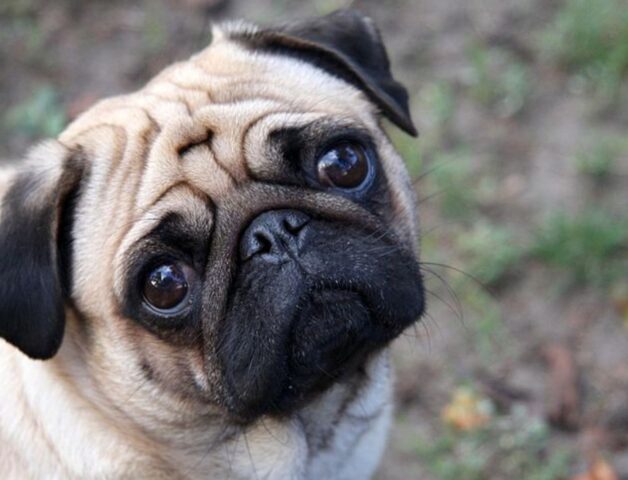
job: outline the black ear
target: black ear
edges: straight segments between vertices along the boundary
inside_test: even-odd
[[[59,241],[63,203],[76,191],[82,168],[81,163],[58,142],[50,141],[34,149],[29,159],[12,178],[9,185],[1,199],[0,208],[0,336],[34,359],[48,359],[56,353],[61,343],[65,326],[63,285]],[[0,179],[0,193],[2,184]]]
[[[245,29],[228,32],[230,38],[242,41],[252,47],[295,56],[312,63],[358,87],[381,109],[382,113],[403,130],[416,137],[417,132],[411,118],[408,103],[408,95],[406,89],[392,78],[388,57],[379,32],[371,19],[353,10],[340,10],[323,17],[272,29],[257,30]]]

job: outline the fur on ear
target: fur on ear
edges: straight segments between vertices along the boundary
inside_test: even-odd
[[[0,202],[0,336],[33,359],[47,359],[54,356],[61,344],[65,325],[64,306],[64,276],[61,265],[60,235],[66,237],[61,231],[63,203],[77,190],[82,171],[82,163],[58,142],[50,140],[31,150],[27,160],[13,177]]]
[[[281,54],[292,55],[309,62],[346,81],[361,89],[386,117],[406,132],[414,136],[418,134],[411,118],[408,102],[408,94],[405,88],[392,78],[388,57],[379,32],[371,19],[353,10],[340,10],[326,16],[281,27],[264,29],[258,29],[240,25],[232,25],[226,29],[227,36],[252,48],[265,50]]]

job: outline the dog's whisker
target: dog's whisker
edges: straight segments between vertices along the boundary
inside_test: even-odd
[[[257,469],[257,467],[253,458],[250,447],[247,435],[247,431],[243,432],[243,437],[250,462],[255,478],[258,479],[260,478]]]
[[[441,263],[420,261],[419,264],[422,266],[433,266],[446,269],[449,269],[464,276],[473,281],[480,287],[484,290],[488,292],[490,290],[488,286],[477,277],[459,268],[449,265]]]
[[[460,322],[464,325],[464,316],[463,311],[461,311],[456,308],[450,303],[437,294],[433,292],[426,288],[425,293],[435,298],[440,301],[449,308],[458,320]]]
[[[422,270],[424,273],[428,273],[433,276],[440,281],[448,295],[453,299],[455,305],[460,317],[464,317],[464,309],[462,303],[460,299],[455,291],[443,276],[433,270],[432,268],[428,267],[423,263],[421,263]]]

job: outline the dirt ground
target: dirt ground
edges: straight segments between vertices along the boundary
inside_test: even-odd
[[[359,0],[350,3],[374,18],[382,31],[396,76],[408,87],[421,136],[417,141],[390,130],[414,177],[419,204],[425,277],[430,292],[427,317],[398,340],[393,351],[397,368],[395,425],[378,479],[558,479],[599,480],[628,479],[628,134],[628,104],[624,77],[612,95],[593,87],[586,69],[579,73],[556,60],[548,41],[568,0]],[[2,0],[0,18],[0,158],[17,159],[35,139],[56,134],[67,121],[101,97],[133,90],[173,60],[186,57],[209,43],[209,22],[235,17],[266,23],[326,13],[351,2],[336,0],[220,0],[82,1]],[[616,6],[628,10],[625,0],[616,0]]]

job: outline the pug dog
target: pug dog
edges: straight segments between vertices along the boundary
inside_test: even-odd
[[[1,171],[0,186],[0,478],[13,479],[362,479],[372,477],[382,453],[391,416],[391,379],[387,345],[423,315],[424,295],[418,257],[413,191],[404,164],[381,127],[384,116],[410,135],[416,134],[409,112],[407,91],[391,77],[388,57],[373,21],[353,11],[339,11],[323,18],[274,28],[235,23],[216,26],[210,47],[187,60],[170,66],[137,92],[101,101],[80,116],[57,138],[34,147],[23,164]]]

